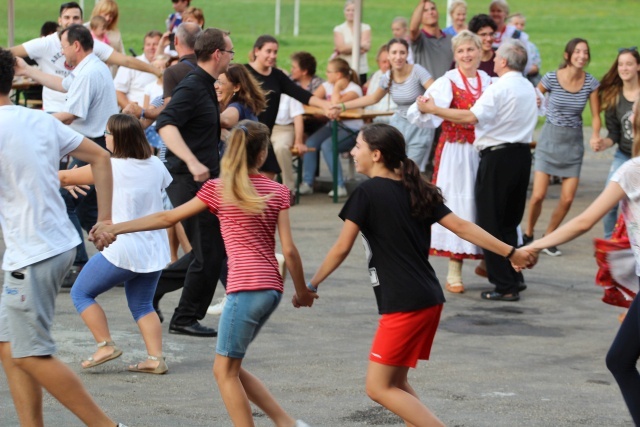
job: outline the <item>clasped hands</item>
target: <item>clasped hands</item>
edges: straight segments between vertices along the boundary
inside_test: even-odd
[[[100,221],[95,224],[90,231],[88,237],[89,241],[93,242],[97,250],[101,251],[106,248],[112,243],[116,240],[116,236],[113,232],[113,223],[109,219],[104,221]]]
[[[528,269],[533,268],[537,262],[540,250],[536,249],[530,245],[524,247],[518,248],[509,259],[513,268],[519,272],[524,269]]]
[[[318,294],[310,291],[305,289],[304,293],[299,294],[295,292],[292,298],[292,303],[295,308],[306,307],[312,307],[314,300],[319,298]]]

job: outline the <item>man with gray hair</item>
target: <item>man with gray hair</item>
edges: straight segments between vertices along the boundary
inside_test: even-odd
[[[531,164],[530,144],[537,121],[537,96],[534,88],[523,75],[527,60],[527,49],[519,40],[505,40],[496,53],[494,70],[500,79],[486,89],[470,110],[449,109],[437,107],[432,99],[419,98],[418,107],[421,112],[433,114],[454,123],[475,125],[475,147],[479,150],[481,158],[476,180],[475,193],[477,208],[477,224],[497,238],[516,247],[518,239],[517,228],[521,222],[525,207]],[[495,286],[495,290],[482,292],[481,297],[487,300],[518,301],[520,292],[526,288],[522,274],[514,270],[507,257],[484,250],[489,281]]]
[[[197,37],[202,33],[202,29],[195,23],[181,23],[175,33],[174,39],[175,49],[178,53],[179,57],[179,62],[165,70],[163,76],[163,94],[164,102],[162,106],[145,111],[140,104],[134,103],[130,103],[123,111],[124,113],[131,114],[142,119],[145,118],[152,122],[157,119],[161,112],[171,99],[172,93],[175,88],[187,74],[196,69],[197,65],[197,59],[194,49]]]

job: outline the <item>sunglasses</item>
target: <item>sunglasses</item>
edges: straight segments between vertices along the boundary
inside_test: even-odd
[[[620,48],[618,49],[618,53],[627,52],[635,52],[638,50],[637,46],[631,46],[633,47],[624,48]]]

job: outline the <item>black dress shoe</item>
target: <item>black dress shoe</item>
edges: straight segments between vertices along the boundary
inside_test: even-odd
[[[170,325],[169,329],[169,333],[174,334],[180,334],[199,337],[217,337],[217,332],[214,328],[210,328],[202,325],[197,321],[196,321],[190,325],[185,326],[179,325]]]
[[[503,294],[495,291],[485,291],[481,293],[481,298],[486,300],[507,301],[512,302],[519,301],[520,298],[518,293],[507,294]]]
[[[527,289],[527,285],[523,282],[519,282],[518,288],[518,292],[522,292]]]

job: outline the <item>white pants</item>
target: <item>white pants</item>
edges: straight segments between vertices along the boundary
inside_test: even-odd
[[[290,190],[295,190],[295,182],[293,172],[291,148],[293,147],[295,137],[293,124],[285,125],[276,125],[272,128],[271,141],[276,157],[281,169],[281,173],[283,184]]]

